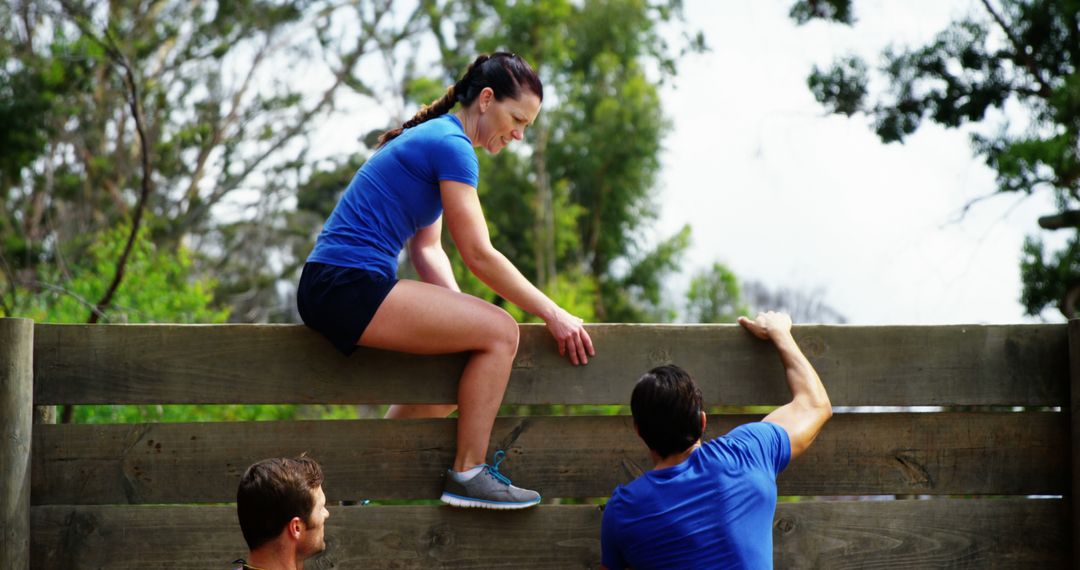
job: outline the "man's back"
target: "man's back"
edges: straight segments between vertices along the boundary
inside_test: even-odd
[[[630,567],[640,570],[651,568],[772,568],[772,524],[776,501],[775,476],[786,467],[792,453],[786,430],[774,424],[758,422],[740,426],[726,435],[705,443],[680,464],[646,473],[631,483],[616,490],[605,509],[602,527],[603,565],[612,569]]]

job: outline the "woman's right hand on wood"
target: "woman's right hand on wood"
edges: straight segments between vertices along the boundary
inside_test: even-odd
[[[556,308],[554,315],[546,321],[547,328],[557,342],[560,355],[568,356],[573,365],[588,364],[588,357],[596,354],[590,337],[584,326],[584,321],[561,308]]]

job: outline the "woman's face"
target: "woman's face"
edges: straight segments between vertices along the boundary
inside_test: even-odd
[[[540,110],[541,101],[535,94],[523,89],[517,99],[507,97],[501,101],[494,98],[494,93],[489,89],[484,89],[479,98],[481,115],[478,124],[478,139],[474,142],[483,147],[491,154],[496,154],[512,141],[523,139],[525,128],[533,123]]]

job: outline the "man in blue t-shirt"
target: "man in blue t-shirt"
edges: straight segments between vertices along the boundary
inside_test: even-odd
[[[655,467],[629,484],[616,489],[604,510],[601,533],[602,569],[772,568],[772,525],[777,497],[775,477],[810,445],[832,413],[830,401],[820,379],[791,336],[791,318],[783,313],[767,312],[752,320],[740,316],[739,323],[755,336],[771,341],[778,351],[794,399],[766,416],[763,421],[741,425],[722,437],[702,443],[706,421],[701,392],[687,372],[672,364],[652,369],[639,380],[630,399],[635,428],[648,447]]]

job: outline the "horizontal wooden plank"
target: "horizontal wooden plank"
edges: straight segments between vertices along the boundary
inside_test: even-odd
[[[598,532],[601,513],[598,507],[539,507],[525,511],[501,512],[453,509],[448,507],[331,507],[325,533],[327,550],[304,565],[308,568],[359,568],[438,569],[535,568],[539,569],[596,568],[599,556]],[[73,570],[83,568],[135,569],[154,568],[227,568],[230,561],[245,556],[247,550],[239,529],[234,506],[176,507],[52,507],[33,507],[31,524],[32,568]]]
[[[1065,568],[1069,566],[1068,513],[1062,500],[961,500],[780,503],[774,525],[774,555],[777,568],[916,568],[939,567],[988,568]],[[331,507],[326,532],[328,550],[308,562],[308,568],[491,569],[566,569],[599,567],[600,508],[592,506],[543,506],[519,512],[470,511],[428,506],[370,507]],[[41,570],[62,569],[224,568],[232,560],[246,553],[232,506],[182,507],[101,507],[41,506],[32,508],[32,567]]]
[[[428,357],[362,349],[346,359],[313,331],[297,325],[68,325],[38,324],[35,328],[35,401],[37,405],[107,403],[411,403],[456,401],[456,383],[465,362],[464,354]],[[1065,325],[867,326],[797,326],[794,334],[827,385],[834,405],[994,405],[1061,406],[1068,402],[1067,334]],[[607,404],[628,402],[632,386],[644,371],[660,363],[676,362],[696,375],[708,403],[741,405],[785,403],[789,396],[780,365],[768,343],[753,338],[736,325],[643,325],[611,324],[588,327],[598,351],[587,366],[573,367],[556,353],[553,342],[542,325],[522,325],[522,341],[505,403]]]
[[[945,499],[916,501],[813,502],[778,505],[774,526],[774,553],[777,568],[804,569],[886,568],[971,568],[976,569],[1033,568],[1073,568],[1068,535],[1069,505],[1063,500],[987,499],[963,500]]]
[[[323,464],[327,475],[326,493],[331,500],[438,498],[444,470],[453,462],[455,420],[360,420],[331,421],[116,425],[35,425],[31,496],[35,504],[181,503],[231,501],[243,470],[257,459],[309,452]],[[783,495],[953,494],[1067,494],[1069,483],[1068,425],[1065,413],[960,413],[836,414],[812,447],[777,480]],[[603,497],[651,467],[646,449],[635,434],[629,416],[499,418],[493,433],[491,449],[506,449],[510,458],[502,467],[521,485],[537,489],[546,497]],[[761,416],[710,416],[709,434],[720,434]]]

